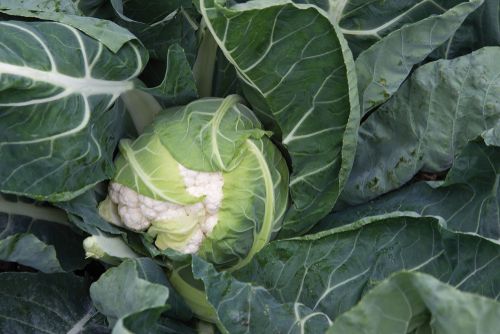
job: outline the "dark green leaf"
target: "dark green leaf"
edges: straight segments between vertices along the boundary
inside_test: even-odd
[[[220,3],[212,0],[205,0],[200,3],[201,12],[213,36],[228,60],[237,68],[239,79],[261,95],[283,131],[283,141],[292,157],[293,171],[290,184],[293,206],[287,214],[280,238],[303,233],[332,208],[347,177],[353,161],[359,114],[357,87],[352,56],[338,27],[324,12],[312,5],[299,5],[277,1],[252,1],[227,8],[222,7]],[[252,96],[245,92],[247,98],[252,104]]]
[[[137,333],[152,334],[157,333],[157,322],[161,314],[164,310],[170,308],[167,306],[157,306],[155,307],[150,307],[143,310],[137,311],[129,314],[119,319],[113,329],[113,334],[126,334]]]
[[[83,268],[89,262],[85,258],[85,254],[82,244],[84,238],[73,231],[67,222],[68,218],[65,212],[56,208],[44,206],[36,201],[15,196],[0,194],[0,259],[4,261],[16,262],[36,269],[46,273],[65,272]]]
[[[471,54],[452,60],[441,60],[419,67],[402,86],[392,99],[380,107],[361,125],[355,161],[349,178],[339,199],[350,205],[359,205],[387,192],[398,188],[407,182],[419,171],[434,173],[448,169],[469,139],[473,139],[484,131],[495,126],[500,118],[500,65],[497,60],[500,56],[500,47],[482,49]]]
[[[101,318],[94,309],[88,291],[90,283],[87,278],[78,277],[70,273],[62,274],[0,273],[0,294],[2,302],[0,306],[0,333],[31,333],[35,334],[50,333],[90,333],[94,334],[109,333],[109,331],[104,325]]]
[[[138,89],[151,94],[155,96],[164,108],[181,105],[185,105],[199,97],[198,96],[192,71],[187,60],[183,49],[178,44],[174,44],[168,49],[167,64],[164,80],[158,87],[150,88],[142,88],[138,87]]]
[[[92,188],[81,195],[65,202],[57,202],[54,204],[70,213],[69,219],[80,228],[89,234],[93,234],[94,228],[97,228],[102,231],[113,234],[121,234],[125,232],[103,220],[99,215],[97,208],[98,204],[95,191]],[[81,220],[83,218],[83,224],[80,224]],[[78,219],[78,217],[82,218]]]
[[[185,50],[189,64],[193,65],[195,56],[196,44],[195,33],[197,29],[196,17],[199,15],[195,9],[191,9],[192,5],[190,0],[167,1],[159,0],[150,0],[146,7],[143,1],[139,0],[112,0],[111,2],[118,18],[117,23],[131,32],[141,41],[148,50],[151,58],[166,61],[168,54],[168,50],[173,44],[178,44]]]
[[[318,232],[345,225],[361,220],[369,220],[375,217],[414,214],[418,216],[424,216],[439,217],[446,222],[447,227],[452,230],[484,236],[496,241],[500,240],[499,200],[500,160],[500,147],[486,146],[481,138],[467,143],[448,174],[445,182],[420,182],[382,197],[375,201],[359,206],[350,208],[327,216],[313,228],[312,232]]]
[[[398,89],[409,74],[413,66],[422,61],[434,50],[445,42],[456,30],[469,14],[482,4],[484,0],[474,0],[469,2],[461,3],[439,16],[433,16],[403,27],[377,42],[359,56],[356,60],[356,71],[358,79],[358,88],[362,115],[390,98]],[[421,4],[436,5],[431,1],[422,1]]]
[[[385,0],[381,1],[359,0],[354,1],[318,0],[311,1],[305,0],[293,0],[297,3],[312,3],[326,11],[331,18],[338,23],[342,32],[347,40],[355,58],[361,53],[389,35],[393,32],[406,26],[422,20],[442,14],[454,6],[458,5],[461,1],[453,0]],[[454,32],[450,30],[450,35]]]
[[[488,46],[500,46],[500,3],[496,0],[485,0],[481,6],[466,18],[464,22],[457,30],[451,38],[439,48],[430,55],[430,59],[449,59],[468,54],[481,48]]]
[[[9,0],[3,0],[0,3],[0,12],[11,16],[14,20],[16,16],[21,17],[60,22],[66,25],[71,26],[98,40],[104,45],[115,53],[119,51],[126,43],[136,39],[132,33],[112,22],[92,17],[85,17],[76,4],[69,0],[31,0],[27,1]]]
[[[392,276],[386,281],[381,283],[366,295],[356,307],[340,316],[328,330],[327,334],[348,334],[408,333],[463,334],[472,333],[496,333],[500,325],[500,303],[472,294],[461,292],[448,285],[442,283],[430,276],[416,273],[401,272]]]
[[[0,107],[0,186],[2,191],[26,195],[39,199],[48,199],[54,201],[68,200],[80,194],[101,180],[110,178],[113,174],[112,154],[115,148],[122,123],[117,118],[119,114],[112,106],[119,94],[133,88],[132,79],[139,74],[147,60],[146,51],[135,42],[128,42],[115,54],[103,45],[69,26],[58,23],[40,22],[25,23],[13,21],[2,21],[0,33],[2,40],[0,61],[3,73],[0,88],[3,98]]]
[[[478,236],[453,232],[445,228],[434,218],[424,218],[398,217],[394,218],[374,217],[369,221],[362,221],[336,229],[296,239],[275,241],[261,250],[248,265],[232,273],[234,278],[243,282],[254,282],[261,285],[281,304],[289,303],[323,313],[332,320],[358,303],[361,297],[370,289],[396,271],[403,270],[427,273],[463,291],[476,293],[486,297],[497,299],[500,292],[500,245]],[[231,289],[233,295],[224,293],[221,298],[248,303],[247,296],[239,296],[237,291]],[[222,284],[219,291],[227,291],[228,287]]]

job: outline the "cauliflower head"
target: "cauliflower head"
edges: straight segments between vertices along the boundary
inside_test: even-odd
[[[188,193],[194,196],[204,198],[201,202],[183,205],[158,200],[142,195],[130,188],[119,183],[113,182],[109,184],[109,199],[118,206],[118,214],[123,225],[130,229],[138,231],[147,231],[153,223],[155,228],[149,232],[151,236],[159,236],[158,222],[166,222],[164,230],[174,229],[179,220],[174,218],[190,217],[195,219],[182,219],[182,227],[181,236],[189,233],[190,239],[185,240],[187,244],[177,243],[172,247],[175,243],[163,240],[162,245],[164,249],[170,247],[175,248],[183,253],[197,254],[204,239],[210,235],[218,220],[218,212],[222,204],[223,193],[222,188],[224,181],[221,172],[201,172],[190,170],[179,164],[179,171]],[[161,235],[161,239],[167,235]]]
[[[268,137],[273,134],[262,130],[260,122],[239,96],[233,95],[224,99],[216,98],[201,99],[184,106],[164,110],[157,115],[152,125],[146,128],[141,136],[134,141],[126,138],[119,143],[120,154],[115,163],[115,174],[109,185],[108,198],[100,204],[99,212],[105,220],[137,232],[141,232],[162,251],[171,248],[183,253],[196,254],[219,269],[234,270],[246,264],[253,255],[277,235],[289,205],[288,185],[289,175],[286,163],[280,152]]]

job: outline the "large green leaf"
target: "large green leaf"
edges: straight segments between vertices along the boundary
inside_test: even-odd
[[[211,265],[195,256],[185,260],[192,264],[192,275],[205,287],[207,301],[216,309],[216,317],[215,321],[219,330],[224,333],[238,334],[249,333],[324,333],[332,322],[324,313],[311,311],[307,306],[297,303],[282,303],[277,300],[264,288],[253,283],[244,283],[237,280],[227,272],[223,271],[219,273]]]
[[[319,219],[329,212],[334,204],[351,168],[359,119],[359,110],[354,63],[350,52],[337,24],[322,10],[312,5],[299,5],[282,1],[252,1],[225,9],[218,1],[204,0],[200,2],[200,10],[213,36],[226,57],[236,67],[240,79],[265,101],[283,132],[283,141],[292,157],[293,172],[290,184],[294,204],[286,216],[283,232],[279,235],[284,237],[305,232]],[[248,99],[252,102],[252,96],[245,92]]]
[[[147,52],[134,41],[128,42],[115,54],[99,42],[66,25],[47,22],[24,23],[13,21],[2,21],[0,33],[2,40],[0,62],[2,70],[2,82],[0,86],[3,98],[0,107],[0,187],[2,191],[26,195],[39,199],[66,200],[76,196],[103,179],[108,179],[113,174],[112,153],[116,144],[116,130],[121,124],[116,118],[119,114],[113,109],[109,109],[119,94],[133,88],[132,78],[139,74],[147,59]]]
[[[108,329],[104,324],[104,320],[93,307],[89,294],[89,279],[78,277],[71,273],[62,274],[0,273],[0,294],[2,302],[0,306],[0,332],[5,333],[31,333],[36,334],[49,333],[94,334],[109,333]]]
[[[355,57],[373,45],[386,37],[392,32],[410,24],[441,14],[459,4],[461,0],[406,0],[402,1],[394,0],[388,0],[377,2],[366,0],[349,1],[345,0],[338,1],[334,0],[317,0],[313,1],[305,0],[293,0],[297,3],[312,3],[326,11],[339,25]],[[450,30],[450,35],[454,32]]]
[[[500,56],[500,47],[481,49],[469,55],[452,60],[441,60],[419,67],[402,86],[392,99],[378,109],[361,125],[355,161],[349,178],[339,199],[350,205],[362,204],[378,196],[401,186],[411,179],[418,171],[439,172],[448,169],[469,139],[473,139],[484,131],[495,126],[500,118],[500,65],[497,60]]]
[[[146,258],[138,260],[126,260],[119,266],[108,270],[100,277],[98,281],[92,284],[90,288],[90,295],[95,306],[100,312],[107,316],[109,321],[113,325],[120,319],[119,326],[123,326],[124,318],[138,312],[134,317],[142,317],[146,316],[148,325],[155,327],[158,316],[164,311],[171,308],[166,304],[169,299],[170,289],[163,284],[166,280],[166,278],[162,271],[155,265],[151,259]],[[178,303],[178,306],[184,307],[188,311],[187,307]],[[150,315],[151,311],[156,317]],[[160,308],[160,312],[154,312]],[[140,312],[146,312],[141,315]]]
[[[0,194],[0,259],[4,261],[16,262],[36,269],[46,273],[65,272],[83,268],[88,262],[85,258],[85,253],[82,247],[83,237],[75,233],[69,226],[67,214],[63,210],[45,206],[33,200],[13,195]]]
[[[472,294],[461,292],[427,275],[402,272],[393,276],[373,289],[356,307],[340,316],[328,330],[327,334],[341,334],[348,333],[352,334],[405,333],[433,333],[437,334],[482,333],[496,333],[500,325],[500,303]]]
[[[358,88],[362,115],[387,100],[395,93],[411,71],[413,66],[423,60],[434,50],[445,42],[456,30],[471,12],[483,3],[483,0],[472,0],[472,1],[460,4],[441,15],[433,16],[401,28],[379,41],[360,55],[356,60],[356,71],[358,79]],[[420,3],[432,3],[424,1]]]
[[[312,233],[346,225],[362,219],[369,220],[375,217],[414,213],[415,215],[439,217],[445,221],[449,229],[483,236],[496,241],[500,241],[500,222],[499,215],[500,209],[498,184],[500,179],[500,147],[486,146],[480,138],[467,144],[458,157],[448,174],[445,182],[421,182],[402,189],[382,197],[372,202],[360,206],[349,208],[327,216],[313,228]]]
[[[368,290],[398,270],[416,271],[427,273],[461,290],[476,293],[497,300],[500,290],[500,245],[478,236],[453,232],[443,227],[436,218],[423,218],[399,217],[393,218],[375,217],[370,221],[362,221],[340,228],[300,238],[273,242],[257,253],[248,265],[232,273],[235,279],[245,282],[254,282],[260,284],[281,304],[290,303],[299,306],[303,305],[315,312],[324,313],[332,320],[355,305]]]
[[[92,17],[84,17],[82,13],[74,2],[67,0],[32,0],[28,1],[6,0],[0,1],[0,12],[12,16],[12,20],[16,16],[21,17],[60,22],[66,25],[71,26],[79,30],[101,42],[101,43],[114,52],[118,52],[126,43],[136,39],[136,37],[129,31],[110,21],[100,19]]]
[[[82,12],[78,8],[74,1],[68,0],[32,0],[28,1],[8,0],[2,0],[0,3],[0,10],[17,9],[22,9],[30,11],[53,12],[61,13],[62,14],[77,15],[82,16]]]
[[[194,256],[172,257],[188,265],[185,269],[192,270],[194,279],[201,280],[206,291],[207,299],[216,311],[216,324],[222,332],[235,333],[323,333],[338,316],[355,306],[365,294],[394,273],[402,270],[426,273],[463,291],[474,293],[497,300],[499,295],[500,245],[477,236],[453,232],[443,227],[438,219],[405,217],[389,218],[379,217],[370,222],[362,221],[345,227],[295,239],[275,241],[257,253],[249,264],[231,274],[224,272],[218,273],[211,265]]]

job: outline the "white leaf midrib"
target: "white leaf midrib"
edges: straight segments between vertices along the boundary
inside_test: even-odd
[[[75,334],[79,333],[83,330],[85,325],[89,319],[93,316],[93,309],[91,309],[88,313],[83,316],[67,333],[68,334]]]
[[[129,90],[133,89],[133,82],[128,80],[124,81],[112,81],[97,79],[88,76],[77,78],[79,77],[73,77],[54,71],[49,72],[27,67],[8,64],[4,63],[0,63],[0,74],[8,74],[25,77],[31,79],[36,82],[44,82],[65,89],[69,94],[74,93],[79,93],[86,96],[107,94],[112,95],[118,95]],[[8,106],[16,104],[4,103],[6,104],[0,104],[0,106]],[[24,103],[30,103],[28,101]]]

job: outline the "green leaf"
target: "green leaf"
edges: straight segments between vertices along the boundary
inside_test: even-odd
[[[112,334],[123,334],[146,333],[156,333],[158,319],[163,311],[169,307],[167,306],[158,306],[149,308],[129,314],[119,319],[113,329]]]
[[[340,200],[350,205],[362,204],[380,195],[400,187],[412,178],[419,171],[434,173],[448,169],[469,139],[473,139],[484,131],[495,126],[500,118],[499,98],[500,90],[500,67],[496,59],[500,56],[500,47],[482,49],[471,54],[452,60],[441,60],[421,66],[401,87],[392,99],[380,107],[361,125],[355,161],[350,176]]]
[[[436,59],[450,59],[465,55],[484,47],[489,46],[500,46],[500,3],[495,0],[485,0],[481,6],[466,18],[464,22],[449,40],[431,54],[429,58]]]
[[[237,74],[235,67],[229,62],[220,48],[217,48],[215,63],[215,72],[213,76],[212,88],[212,92],[211,96],[224,98],[228,96],[233,94],[237,94],[242,95],[243,92]],[[252,105],[252,109],[255,113],[255,109]],[[272,129],[265,127],[269,130],[273,130]]]
[[[364,52],[355,60],[359,95],[362,115],[389,99],[399,88],[410,72],[413,66],[422,61],[434,50],[445,42],[456,30],[471,12],[472,12],[482,4],[484,0],[472,0],[472,1],[459,4],[441,15],[433,16],[401,28],[379,41]],[[429,4],[433,1],[424,1],[420,2]]]
[[[164,78],[162,82],[159,86],[152,88],[147,88],[137,87],[141,90],[155,96],[165,109],[166,108],[178,105],[184,105],[194,100],[198,97],[193,74],[183,49],[178,44],[174,44],[168,49],[167,64]]]
[[[475,293],[493,299],[498,299],[499,278],[496,274],[500,268],[500,244],[472,235],[452,232],[441,225],[437,218],[407,217],[392,218],[376,217],[370,221],[362,221],[340,228],[300,238],[276,241],[268,245],[255,255],[248,265],[232,273],[218,272],[211,265],[194,256],[178,260],[189,264],[183,269],[192,270],[194,279],[202,281],[209,302],[216,310],[216,323],[221,331],[230,333],[277,332],[323,333],[338,316],[355,306],[365,294],[394,273],[403,270],[426,273],[463,291]]]
[[[280,237],[284,237],[304,233],[316,222],[331,210],[346,180],[353,161],[357,131],[360,117],[354,63],[350,50],[337,25],[323,10],[311,5],[300,5],[278,1],[252,1],[225,9],[218,1],[204,0],[200,2],[200,9],[209,29],[226,57],[236,68],[241,81],[260,95],[260,102],[265,101],[283,133],[283,141],[292,157],[293,172],[290,184],[294,204],[288,213]],[[253,103],[252,96],[245,91],[247,98]]]
[[[133,88],[132,79],[139,74],[147,59],[146,51],[135,42],[128,42],[115,54],[103,45],[69,26],[57,23],[41,22],[26,23],[11,21],[1,21],[2,53],[0,60],[3,73],[0,89],[5,97],[0,105],[0,187],[2,191],[55,201],[67,200],[77,196],[101,180],[110,178],[113,173],[112,154],[116,144],[116,133],[121,126],[116,117],[120,114],[114,109],[109,109],[119,94]]]
[[[186,57],[191,67],[195,60],[196,44],[195,33],[198,28],[197,17],[199,15],[196,10],[191,8],[192,6],[191,1],[187,0],[175,1],[149,1],[148,6],[144,6],[143,2],[139,0],[127,1],[123,6],[122,10],[118,4],[123,0],[113,0],[112,2],[116,12],[119,24],[135,34],[148,50],[151,58],[166,61],[168,49],[173,45],[177,43],[186,51]]]
[[[108,236],[97,229],[92,236],[86,238],[83,243],[83,246],[85,250],[85,256],[88,258],[93,258],[109,264],[115,266],[119,265],[123,261],[127,259],[134,259],[143,257],[142,255],[136,252],[126,244],[124,240],[119,236]]]
[[[90,333],[96,334],[103,333],[110,333],[103,323],[102,319],[93,307],[88,292],[90,283],[88,278],[77,277],[71,273],[61,274],[0,273],[0,294],[2,301],[0,309],[0,330],[4,333]]]
[[[113,0],[111,2],[117,23],[131,32],[142,42],[149,52],[151,60],[148,64],[141,78],[149,87],[157,86],[162,81],[168,56],[168,51],[171,46],[177,43],[185,50],[188,63],[192,67],[195,61],[196,45],[195,33],[198,28],[197,18],[199,15],[190,0],[171,1],[151,0],[146,7],[141,0],[128,0],[124,2],[121,0]]]
[[[161,283],[159,280],[166,280],[162,273],[150,259],[145,258],[140,260],[126,260],[119,266],[108,270],[100,277],[98,281],[92,284],[90,288],[90,295],[95,306],[100,312],[107,316],[111,324],[133,313],[154,309],[160,307],[164,307],[169,297],[169,288]]]
[[[222,188],[224,196],[221,208],[218,212],[218,222],[211,233],[203,242],[198,254],[203,259],[214,264],[215,268],[231,271],[244,266],[252,257],[256,253],[269,242],[281,228],[285,213],[289,206],[288,201],[288,169],[285,161],[277,148],[265,137],[258,139],[247,139],[239,149],[246,152],[238,167],[228,172],[223,172],[224,184]]]
[[[83,268],[89,262],[85,258],[85,254],[82,247],[83,237],[77,234],[69,227],[67,214],[63,210],[45,206],[30,199],[10,195],[0,194],[0,259],[4,261],[16,262],[36,269],[46,273],[67,272]]]
[[[63,14],[74,15],[82,16],[82,13],[74,2],[70,0],[32,0],[28,1],[8,0],[3,0],[0,4],[0,10],[21,9],[29,11],[40,12],[54,12]]]
[[[394,333],[434,333],[438,334],[453,333],[495,333],[500,325],[500,303],[472,294],[461,292],[448,285],[442,283],[431,276],[417,273],[401,272],[381,283],[367,294],[356,307],[340,316],[328,330],[326,334],[346,333],[359,334]]]
[[[205,213],[202,214],[178,217],[153,221],[151,226],[147,232],[151,237],[156,238],[155,244],[160,250],[164,250],[170,248],[180,251],[187,245],[199,228],[201,223],[205,221]]]
[[[200,202],[203,199],[190,195],[187,191],[183,180],[180,174],[178,161],[174,159],[170,153],[162,144],[156,133],[150,131],[142,135],[135,141],[127,139],[120,141],[119,147],[121,154],[115,163],[116,169],[113,181],[129,187],[140,194],[155,199],[182,205]]]
[[[116,53],[127,43],[137,39],[132,33],[112,22],[92,17],[84,17],[83,14],[74,3],[68,0],[37,0],[23,1],[3,0],[0,4],[0,12],[12,16],[12,20],[16,16],[51,21],[56,21],[75,28],[94,38],[111,50]]]
[[[78,8],[85,16],[98,18],[101,19],[113,20],[115,15],[114,14],[113,8],[109,0],[70,0],[78,4]]]
[[[389,35],[393,32],[406,26],[444,13],[461,2],[458,1],[436,0],[418,0],[414,1],[406,0],[402,1],[388,0],[374,2],[369,0],[363,0],[354,2],[329,0],[318,0],[313,3],[326,11],[339,25],[355,57]],[[296,3],[304,3],[309,1],[303,0],[295,0]],[[450,30],[450,35],[454,32]]]
[[[500,146],[500,121],[499,121],[496,126],[483,132],[481,136],[484,140],[486,145],[491,146]]]
[[[369,220],[375,217],[403,214],[405,215],[413,213],[418,216],[440,217],[446,224],[449,229],[461,232],[479,235],[500,242],[500,224],[499,215],[500,209],[498,184],[500,180],[500,147],[486,146],[481,138],[468,143],[458,157],[448,174],[445,182],[420,182],[387,195],[370,203],[344,210],[327,216],[313,228],[312,233],[346,225],[361,220]]]
[[[163,145],[172,155],[175,160],[188,169],[207,172],[227,171],[237,166],[237,158],[236,153],[247,138],[261,138],[266,132],[261,129],[261,124],[254,114],[243,105],[244,100],[235,94],[224,99],[216,98],[201,99],[182,108],[165,110],[156,117],[154,123],[154,130]]]
[[[311,311],[324,313],[332,321],[338,316],[357,304],[362,296],[374,286],[398,270],[417,271],[429,274],[461,290],[495,299],[499,296],[500,277],[496,274],[500,268],[500,245],[478,236],[452,232],[441,225],[438,219],[430,217],[425,218],[403,217],[387,218],[382,216],[366,221],[354,222],[347,226],[300,238],[276,241],[270,244],[257,253],[248,265],[231,274],[235,279],[244,282],[261,284],[280,304],[293,304],[297,307],[308,307]],[[224,293],[223,298],[228,300],[235,299],[234,303],[248,299],[232,289],[231,295]],[[219,291],[226,291],[229,287],[222,285]],[[207,286],[207,293],[210,299],[210,286]]]
[[[100,234],[100,231],[113,234],[120,234],[124,232],[100,218],[97,208],[98,203],[94,189],[90,189],[81,195],[65,202],[59,202],[53,203],[58,207],[65,210],[69,213],[69,220],[71,221],[81,229],[90,234]],[[84,222],[84,225],[80,224],[82,218]],[[81,216],[81,219],[77,218]],[[106,191],[107,193],[107,186]]]
[[[192,264],[194,277],[203,281],[209,303],[217,310],[216,323],[221,332],[234,334],[247,333],[324,333],[331,323],[327,316],[320,312],[312,312],[310,308],[299,303],[280,303],[265,289],[252,283],[246,283],[240,282],[224,271],[219,273],[212,266],[193,255]]]

